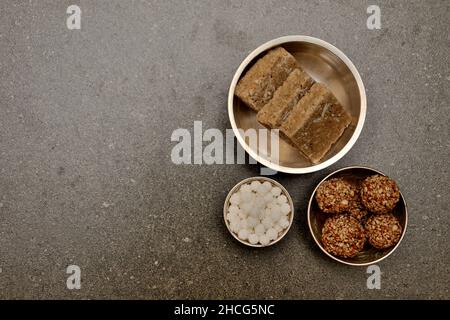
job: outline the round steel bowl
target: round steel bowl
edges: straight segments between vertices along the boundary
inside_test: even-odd
[[[313,37],[293,35],[274,39],[262,45],[249,54],[237,69],[230,86],[228,97],[228,112],[232,128],[240,144],[250,156],[263,165],[277,171],[298,174],[302,174],[321,170],[335,163],[349,151],[360,135],[366,117],[366,96],[364,86],[358,71],[348,57],[334,46],[322,40]],[[256,129],[265,128],[256,121],[256,113],[242,103],[234,94],[237,83],[243,74],[268,50],[281,45],[296,58],[303,69],[318,82],[324,83],[329,88],[352,117],[352,122],[343,135],[319,163],[313,164],[288,143],[280,138],[279,145],[279,155],[277,163],[271,161],[270,150],[260,150],[251,147],[239,130]]]
[[[234,186],[230,191],[227,196],[225,200],[223,212],[223,216],[225,224],[228,230],[234,238],[243,244],[252,247],[267,247],[273,245],[281,240],[288,232],[293,222],[294,212],[294,207],[292,199],[287,190],[278,182],[272,179],[265,177],[251,177],[241,181]],[[256,180],[262,182],[267,181],[281,189],[283,194],[287,197],[291,210],[289,217],[289,225],[278,238],[266,245],[257,244],[253,245],[247,241],[240,240],[235,233],[231,231],[229,223],[226,217],[230,203],[230,199],[231,195],[235,193],[243,184],[250,183]]]
[[[402,227],[402,234],[398,242],[395,246],[385,249],[377,249],[371,246],[367,243],[362,252],[358,253],[355,257],[349,258],[343,258],[337,257],[327,252],[324,248],[321,242],[322,231],[322,227],[329,214],[321,212],[315,199],[315,195],[318,188],[324,181],[332,178],[345,177],[356,182],[364,179],[369,176],[377,174],[384,175],[384,173],[372,168],[360,166],[352,166],[337,170],[324,178],[315,188],[309,200],[307,216],[309,228],[312,235],[316,243],[325,254],[336,261],[349,265],[356,266],[365,266],[377,263],[386,258],[394,252],[400,244],[406,232],[408,219],[407,206],[401,191],[399,201],[394,209],[392,213],[397,217]]]

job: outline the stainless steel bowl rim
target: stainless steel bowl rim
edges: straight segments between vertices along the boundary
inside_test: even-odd
[[[307,217],[309,229],[311,234],[317,245],[326,255],[334,260],[339,262],[345,264],[353,266],[366,266],[375,264],[383,260],[392,254],[397,248],[400,244],[403,238],[406,233],[408,222],[408,214],[407,205],[405,199],[400,190],[400,195],[404,205],[405,209],[405,225],[403,229],[402,234],[397,244],[393,247],[389,253],[382,257],[373,261],[364,263],[354,263],[343,260],[331,254],[325,250],[321,244],[320,239],[317,239],[313,231],[311,223],[311,207],[314,200],[314,196],[318,188],[321,184],[332,176],[342,171],[345,171],[351,169],[365,169],[373,171],[381,175],[386,176],[386,174],[376,169],[370,167],[364,166],[349,166],[337,170],[329,174],[318,183],[316,187],[312,193],[308,204]]]
[[[228,230],[234,238],[243,244],[252,247],[258,248],[267,247],[273,245],[278,242],[286,236],[292,225],[294,216],[294,208],[293,201],[289,193],[283,185],[277,181],[266,177],[258,176],[250,177],[242,180],[232,187],[227,196],[224,203],[223,214],[224,222]],[[256,180],[262,181],[260,180],[268,181],[274,185],[280,187],[283,193],[287,198],[289,204],[291,208],[291,212],[289,221],[289,225],[277,239],[273,241],[266,245],[258,244],[253,245],[246,241],[242,240],[230,229],[229,224],[226,218],[229,200],[232,194],[234,194],[241,185],[251,182]]]
[[[366,110],[367,106],[365,90],[362,80],[356,68],[349,58],[339,49],[327,42],[314,37],[299,35],[290,35],[274,39],[263,44],[250,53],[239,66],[232,80],[229,91],[228,98],[228,112],[230,121],[233,131],[239,142],[244,149],[250,156],[263,165],[277,171],[296,174],[304,174],[321,170],[333,164],[339,160],[350,150],[357,140],[362,130],[366,115]],[[273,163],[269,161],[250,148],[239,133],[234,116],[233,105],[234,93],[237,83],[240,78],[242,73],[248,64],[257,56],[261,53],[269,49],[289,42],[305,42],[315,44],[323,47],[329,50],[345,63],[351,72],[355,79],[359,90],[360,98],[360,115],[354,132],[350,139],[344,147],[330,159],[318,164],[303,168],[292,168]]]

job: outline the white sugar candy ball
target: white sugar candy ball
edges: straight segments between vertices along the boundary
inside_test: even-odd
[[[240,218],[238,216],[237,214],[233,212],[229,212],[227,215],[227,219],[231,224],[231,221],[234,221]]]
[[[245,184],[240,187],[240,191],[241,193],[246,192],[251,192],[251,188],[249,184]]]
[[[264,227],[266,230],[272,228],[273,226],[273,224],[272,219],[268,218],[264,218],[261,222],[261,223]]]
[[[278,232],[273,228],[271,228],[267,230],[266,234],[269,239],[269,240],[273,240],[277,239],[278,235]]]
[[[287,197],[284,195],[280,195],[277,199],[278,204],[288,203],[287,202]]]
[[[240,210],[245,214],[249,214],[250,211],[252,207],[252,204],[247,202],[246,203],[242,203],[240,206]]]
[[[265,206],[264,197],[258,194],[258,195],[254,197],[254,201],[255,205],[262,207]]]
[[[254,203],[254,205],[260,209],[265,209],[266,206],[264,202],[262,197],[256,197]]]
[[[249,235],[249,231],[245,229],[240,229],[238,233],[238,237],[242,240],[247,240]]]
[[[265,207],[265,204],[262,202],[255,201],[254,203],[254,207],[258,209],[260,211],[264,211]]]
[[[251,229],[255,227],[259,222],[256,218],[252,217],[248,217],[247,219],[247,223],[248,227],[249,228]]]
[[[291,208],[289,204],[285,203],[281,205],[281,213],[284,215],[290,214],[289,213],[291,210]]]
[[[250,235],[249,233],[248,239],[249,243],[253,245],[257,244],[259,240],[259,238],[256,234],[252,233]]]
[[[240,219],[239,228],[240,229],[248,229],[248,226],[247,219],[242,219],[241,221]]]
[[[272,188],[272,184],[270,182],[266,181],[261,185],[264,187],[265,192],[269,192]]]
[[[281,208],[280,205],[276,204],[273,204],[271,208],[271,212],[276,212],[280,213],[281,212]]]
[[[240,228],[240,222],[238,221],[232,221],[230,224],[230,228],[232,232],[237,233],[239,232]]]
[[[274,206],[279,206],[280,204],[278,202],[278,197],[274,198],[273,199],[271,205]]]
[[[271,215],[270,216],[271,220],[275,223],[279,221],[281,217],[281,214],[279,210],[274,210],[276,211],[271,211]]]
[[[238,217],[241,219],[247,218],[248,216],[248,214],[243,212],[242,210],[239,210]]]
[[[255,226],[254,231],[255,229],[255,234],[259,236],[263,235],[265,231],[265,229],[264,225],[260,224],[259,224]]]
[[[274,228],[277,232],[278,233],[279,233],[284,230],[283,229],[278,223],[277,226],[276,224]]]
[[[231,218],[230,223],[235,222],[235,223],[239,223],[241,220],[241,218],[237,215],[233,215],[229,218]]]
[[[252,181],[250,185],[251,186],[251,190],[253,191],[257,191],[258,188],[261,183],[259,181],[255,180],[256,181]]]
[[[282,217],[278,223],[283,229],[287,228],[289,226],[289,222],[286,217],[283,217],[283,219]]]
[[[263,184],[261,184],[257,186],[256,191],[258,194],[263,195],[266,193],[265,186],[264,188]]]
[[[255,206],[255,204],[253,197],[250,201],[244,202],[247,203],[250,207],[251,208]]]
[[[234,193],[230,198],[230,203],[234,205],[238,205],[240,202],[240,193]]]
[[[273,195],[270,193],[266,193],[264,196],[263,200],[266,205],[272,202],[273,200]]]
[[[278,187],[276,186],[272,188],[271,191],[272,195],[276,197],[278,197],[281,193],[281,189]]]
[[[266,245],[269,244],[270,241],[268,236],[263,234],[264,235],[260,235],[259,237],[259,241],[262,245]]]
[[[261,220],[265,218],[266,216],[266,212],[264,208],[265,207],[259,207],[258,211],[258,215],[257,217]]]
[[[228,209],[229,212],[232,213],[237,214],[235,215],[239,214],[239,210],[238,206],[234,205],[231,205]]]
[[[271,210],[270,208],[266,208],[264,211],[264,213],[263,218],[270,217],[271,215]]]
[[[281,208],[278,204],[274,204],[271,208],[271,212],[273,213],[277,213],[281,214]]]
[[[251,191],[241,191],[240,194],[240,203],[242,203],[249,202],[253,200],[253,195]]]
[[[251,207],[248,213],[249,215],[249,216],[253,217],[258,218],[260,214],[260,210],[261,210],[259,207],[255,206],[251,206]]]

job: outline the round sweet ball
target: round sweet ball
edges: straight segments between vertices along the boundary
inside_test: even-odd
[[[238,237],[242,240],[244,240],[244,241],[248,239],[249,235],[249,231],[247,229],[241,228],[243,229],[240,229],[238,233]]]
[[[255,180],[251,182],[250,187],[251,185],[251,190],[256,192],[259,188],[259,186],[262,184],[260,183],[262,182]]]
[[[374,175],[369,177],[368,177],[362,182],[361,193],[361,199],[364,206],[370,211],[377,214],[383,214],[391,212],[399,200],[400,196],[400,192],[398,186],[393,180],[388,177],[380,175]]]
[[[361,202],[357,202],[353,203],[348,211],[349,214],[356,219],[361,222],[364,221],[368,214],[368,213],[367,209],[363,206]]]
[[[335,215],[330,217],[326,220],[322,229],[322,243],[326,251],[334,255],[345,258],[353,257],[363,249],[366,240],[364,228],[359,221],[347,214],[341,214],[339,215]]]
[[[333,178],[323,182],[318,188],[315,197],[319,207],[323,212],[328,213],[341,213],[349,211],[351,204],[358,200],[358,191],[356,187],[344,179],[342,178]]]
[[[253,233],[249,235],[248,239],[250,244],[254,245],[258,243],[259,239],[259,237],[255,234]]]
[[[366,221],[365,228],[369,243],[373,246],[378,249],[383,249],[391,247],[395,245],[400,239],[402,232],[402,228],[398,220],[394,215],[390,214],[381,214],[377,215],[373,215]]]

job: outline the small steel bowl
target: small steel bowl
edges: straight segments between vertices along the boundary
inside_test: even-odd
[[[280,241],[288,232],[293,222],[294,212],[294,207],[292,199],[287,190],[278,182],[272,179],[265,177],[251,177],[241,181],[234,186],[230,191],[227,196],[225,200],[223,212],[223,216],[225,224],[228,230],[234,238],[243,244],[252,247],[267,247],[272,245]],[[266,181],[270,182],[272,185],[277,186],[281,189],[283,194],[287,197],[291,210],[289,217],[289,225],[281,234],[278,238],[272,241],[266,245],[256,244],[252,244],[246,241],[241,240],[230,228],[230,225],[226,217],[230,203],[230,197],[244,184],[250,183],[256,180],[262,183]]]
[[[365,120],[366,110],[366,96],[364,86],[358,71],[348,57],[334,46],[322,40],[313,37],[303,36],[284,36],[270,41],[260,46],[248,55],[238,68],[233,78],[229,89],[228,100],[228,113],[232,128],[240,144],[250,156],[263,165],[277,171],[288,173],[301,174],[317,171],[325,168],[333,164],[343,157],[351,148],[359,137]],[[313,164],[288,143],[281,138],[279,142],[279,154],[277,163],[271,161],[271,150],[260,150],[251,146],[239,130],[256,129],[265,128],[256,121],[256,113],[242,103],[234,94],[237,83],[243,74],[268,50],[281,45],[296,58],[303,69],[313,78],[317,81],[326,84],[352,117],[352,122],[343,135],[319,163]]]
[[[325,177],[315,188],[309,200],[307,216],[309,228],[312,235],[316,243],[326,255],[335,260],[344,264],[355,266],[365,266],[377,263],[386,258],[395,251],[404,237],[407,227],[408,216],[406,203],[403,196],[400,191],[400,199],[393,211],[393,215],[397,217],[402,227],[402,234],[398,242],[395,246],[385,249],[377,249],[366,243],[364,249],[354,257],[350,258],[341,258],[328,253],[324,248],[321,242],[322,229],[325,219],[331,215],[321,212],[315,199],[316,192],[319,186],[325,181],[332,178],[345,177],[351,180],[360,181],[369,176],[377,174],[385,176],[385,174],[375,169],[361,166],[352,166],[337,170]]]

